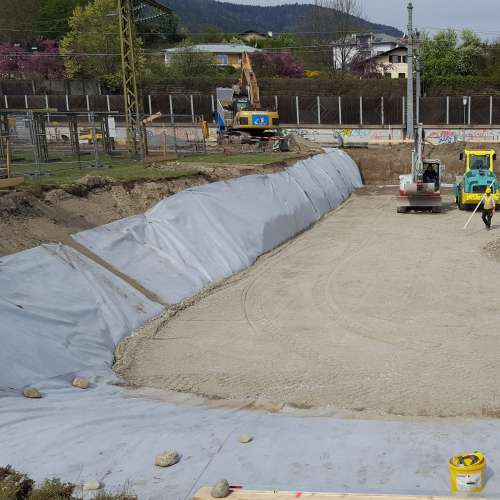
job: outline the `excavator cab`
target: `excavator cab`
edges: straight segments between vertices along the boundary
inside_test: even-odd
[[[260,96],[257,80],[253,70],[250,58],[246,52],[242,58],[242,69],[239,84],[230,89],[222,88],[217,88],[217,118],[219,143],[227,136],[240,136],[242,141],[257,142],[276,138],[280,124],[278,112],[261,109]]]

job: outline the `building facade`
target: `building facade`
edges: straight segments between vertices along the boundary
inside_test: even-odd
[[[237,69],[241,69],[242,56],[244,52],[253,53],[260,50],[257,48],[242,44],[235,44],[223,43],[217,44],[213,44],[198,44],[188,48],[182,47],[171,48],[164,51],[165,57],[165,64],[169,65],[172,55],[175,54],[182,53],[188,51],[194,51],[211,55],[216,66],[231,66]]]

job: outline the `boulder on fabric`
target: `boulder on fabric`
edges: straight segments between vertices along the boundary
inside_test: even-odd
[[[76,374],[102,375],[109,373],[116,344],[146,321],[162,311],[162,306],[150,301],[128,284],[69,247],[61,245],[43,245],[36,248],[0,258],[0,343],[0,390],[19,389],[27,385],[51,380],[56,383],[70,384]]]
[[[350,157],[341,150],[329,150],[328,152],[299,162],[284,172],[267,175],[248,176],[226,182],[219,182],[189,189],[163,200],[145,214],[132,217],[73,235],[76,240],[123,273],[131,277],[167,303],[177,303],[212,283],[221,280],[250,266],[260,255],[273,249],[307,228],[327,212],[337,207],[358,187],[362,185],[359,169]]]

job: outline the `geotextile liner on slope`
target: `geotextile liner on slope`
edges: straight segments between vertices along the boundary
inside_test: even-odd
[[[161,312],[161,306],[150,301],[131,286],[71,248],[61,245],[44,245],[9,256],[0,258],[0,390],[20,388],[26,385],[50,381],[52,385],[67,384],[76,373],[94,375],[109,374],[115,347],[124,337],[147,320]]]
[[[262,254],[271,250],[307,228],[327,212],[339,206],[362,183],[358,168],[349,156],[342,151],[333,149],[302,161],[283,172],[267,175],[250,176],[188,189],[162,201],[144,214],[132,217],[74,235],[75,239],[121,272],[131,277],[166,303],[176,303],[192,295],[211,283],[221,280],[248,267]]]
[[[125,274],[135,279],[145,288],[155,293],[166,303],[176,303],[192,295],[211,283],[229,276],[249,266],[262,254],[271,250],[308,227],[328,211],[340,205],[361,182],[359,171],[355,163],[342,151],[332,150],[304,161],[278,174],[251,176],[190,189],[167,198],[145,213],[77,234],[74,238]],[[162,311],[163,306],[151,301],[125,281],[73,249],[63,245],[44,245],[0,259],[0,392],[35,384],[56,387],[69,384],[75,375],[112,377],[111,366],[116,345],[137,328]]]

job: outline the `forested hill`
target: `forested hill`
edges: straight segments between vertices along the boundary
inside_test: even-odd
[[[312,11],[316,7],[306,4],[290,4],[266,7],[234,4],[212,0],[159,0],[174,11],[181,20],[181,24],[185,26],[193,33],[202,31],[205,26],[214,26],[227,33],[237,33],[252,30],[263,32],[290,32],[307,31],[307,23]],[[383,32],[395,36],[402,36],[401,32],[394,27],[372,23],[360,18],[354,18],[352,24],[363,31]]]

